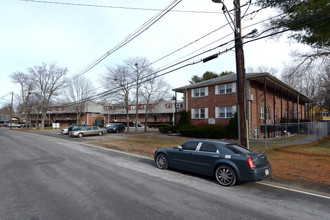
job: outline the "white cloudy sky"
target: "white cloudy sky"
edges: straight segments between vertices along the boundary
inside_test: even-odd
[[[26,68],[46,63],[56,62],[60,66],[69,68],[69,75],[73,75],[114,47],[126,37],[159,12],[157,11],[136,9],[162,9],[169,5],[173,0],[68,0],[46,0],[50,2],[55,2],[118,7],[123,8],[81,6],[16,0],[1,0],[0,15],[0,106],[10,101],[10,91],[18,92],[20,87],[11,83],[9,75],[17,71],[27,72]],[[97,80],[105,71],[105,66],[120,64],[129,57],[143,56],[152,62],[196,40],[227,23],[223,13],[196,13],[200,12],[221,12],[222,5],[214,3],[210,0],[183,0],[173,9],[182,11],[169,12],[145,32],[119,50],[109,56],[97,66],[85,74],[97,87]],[[284,37],[277,40],[265,39],[244,45],[245,59],[246,68],[262,66],[276,67],[281,71],[284,64],[289,62],[291,50],[302,48],[302,45],[291,43]],[[193,75],[201,75],[206,71],[213,71],[217,73],[224,71],[235,71],[235,53],[230,51],[207,63],[201,63],[167,74],[166,79],[173,88],[186,85]],[[199,40],[176,53],[154,64],[152,68],[157,69],[168,65],[173,62],[178,62],[180,58],[194,56],[191,53],[201,48],[198,52],[202,52],[233,39],[233,31],[227,26],[203,39]],[[243,28],[279,13],[269,10],[264,10],[258,13],[246,17],[242,22]],[[194,62],[232,46],[233,43],[190,60],[189,63]],[[262,30],[262,25],[256,25],[243,30],[243,35],[248,33],[255,29]],[[203,47],[214,41],[222,38],[231,33],[231,35],[207,47]],[[225,1],[227,7],[232,9],[232,1]],[[250,7],[248,14],[258,8]],[[248,7],[243,7],[241,12],[245,12]],[[241,1],[243,5],[246,1]]]

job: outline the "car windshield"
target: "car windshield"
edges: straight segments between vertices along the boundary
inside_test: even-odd
[[[234,153],[235,154],[240,154],[248,153],[252,152],[247,149],[241,146],[233,144],[228,144],[226,145],[225,145],[227,149],[228,149]]]

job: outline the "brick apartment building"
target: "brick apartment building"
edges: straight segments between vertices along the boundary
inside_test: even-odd
[[[87,102],[81,108],[79,119],[77,123],[77,112],[74,107],[71,107],[63,105],[56,105],[49,107],[47,113],[45,121],[45,126],[52,126],[53,123],[58,123],[61,128],[73,124],[77,124],[98,125],[113,122],[122,122],[126,124],[127,120],[127,116],[125,108],[120,105],[103,105]],[[177,117],[177,112],[184,109],[183,101],[177,102],[174,100],[169,100],[167,101],[163,101],[159,103],[150,104],[148,107],[148,123],[157,123],[164,122],[174,124]],[[146,114],[145,114],[147,106],[143,104],[138,104],[138,121],[139,125],[143,126]],[[135,124],[136,105],[129,105],[129,113],[128,120],[131,126]],[[37,125],[41,123],[41,113],[35,112],[31,114],[31,123]]]
[[[148,107],[147,122],[150,123],[163,123],[176,124],[177,112],[184,110],[184,105],[182,101],[168,100],[169,101],[163,101],[159,103],[155,103],[147,105],[145,104],[140,104],[137,106],[138,110],[138,121],[142,126],[146,119],[146,110]],[[124,107],[119,105],[105,105],[103,111],[106,123],[111,122],[120,122],[127,123],[127,116],[126,111]],[[129,115],[128,118],[130,124],[134,124],[136,115],[136,105],[129,105],[128,110]]]
[[[249,134],[251,138],[257,138],[265,136],[266,130],[269,138],[283,135],[284,130],[277,125],[284,122],[299,123],[308,118],[308,104],[313,101],[297,91],[283,82],[268,73],[251,73],[246,75],[247,117],[249,128]],[[236,85],[237,77],[235,73],[194,84],[172,89],[176,92],[183,93],[184,96],[185,110],[191,112],[191,123],[197,126],[207,124],[212,124],[224,126],[228,124],[233,115],[237,110],[238,106]]]

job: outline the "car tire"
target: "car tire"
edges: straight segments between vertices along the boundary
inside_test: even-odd
[[[98,135],[101,136],[103,135],[103,132],[99,132]]]
[[[156,165],[159,169],[163,169],[164,170],[168,168],[168,160],[166,155],[161,153],[157,155],[156,159],[155,163],[156,161]]]
[[[79,133],[78,136],[80,138],[82,138],[84,136],[83,133]]]
[[[222,165],[218,166],[215,172],[215,175],[216,179],[220,185],[228,187],[233,185],[235,184],[237,180],[236,175],[234,171],[230,166],[226,165]]]

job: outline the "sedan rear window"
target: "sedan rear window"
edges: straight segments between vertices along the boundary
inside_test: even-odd
[[[228,145],[225,145],[227,149],[228,149],[234,153],[235,154],[242,154],[251,152],[247,149],[238,145],[230,144],[226,144]]]
[[[217,152],[217,150],[216,146],[215,146],[212,144],[207,143],[203,143],[202,146],[201,146],[199,151],[210,152]]]
[[[185,142],[185,143],[181,145],[183,150],[196,150],[196,148],[199,143],[200,142],[192,141],[188,141],[190,142]]]

